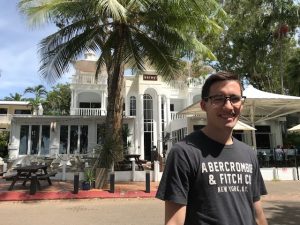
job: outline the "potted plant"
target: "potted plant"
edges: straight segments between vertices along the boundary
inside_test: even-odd
[[[82,189],[85,190],[89,190],[93,187],[94,187],[95,182],[95,178],[93,170],[89,168],[87,168],[84,173],[85,180],[82,183]]]

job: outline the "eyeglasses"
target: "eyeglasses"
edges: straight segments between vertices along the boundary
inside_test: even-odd
[[[246,96],[230,95],[232,96],[216,95],[212,95],[214,96],[205,97],[204,99],[206,102],[209,98],[211,102],[211,104],[218,106],[223,106],[226,102],[228,99],[232,105],[235,106],[239,106],[245,102]]]

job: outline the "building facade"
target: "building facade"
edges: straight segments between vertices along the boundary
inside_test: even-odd
[[[106,114],[107,96],[107,75],[105,71],[100,71],[99,78],[95,80],[96,58],[92,53],[86,53],[84,59],[74,62],[75,73],[72,78],[71,85],[71,103],[70,116],[21,115],[13,115],[12,119],[9,149],[9,159],[15,159],[23,155],[31,155],[56,157],[58,155],[92,154],[97,144],[101,144],[101,132],[103,128]],[[151,152],[157,150],[161,157],[165,157],[172,144],[194,130],[201,128],[205,125],[205,117],[197,116],[185,116],[177,113],[188,106],[200,100],[204,78],[190,78],[169,82],[165,82],[162,77],[154,70],[148,69],[137,75],[125,75],[124,80],[124,102],[123,123],[127,130],[126,145],[126,153],[141,155],[141,159],[150,161],[152,156]],[[257,138],[257,148],[273,148],[278,144],[282,144],[281,131],[281,122],[275,119],[262,123]],[[234,131],[237,137],[251,145],[251,133],[246,131]]]

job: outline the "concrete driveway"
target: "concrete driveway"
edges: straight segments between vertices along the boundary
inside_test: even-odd
[[[0,217],[1,224],[10,225],[54,225],[145,225],[162,225],[164,220],[164,206],[163,202],[155,199],[141,199],[137,198],[127,199],[99,199],[77,200],[52,200],[17,202],[0,202]],[[269,193],[270,194],[262,199],[269,225],[300,225],[300,181],[279,181],[277,182],[266,182]]]

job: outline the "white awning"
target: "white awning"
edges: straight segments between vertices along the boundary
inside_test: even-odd
[[[300,97],[292,96],[277,94],[261,91],[255,88],[251,84],[244,90],[243,95],[247,96],[244,104],[244,108],[241,115],[241,120],[247,122],[253,126],[255,123],[272,119],[284,116],[291,113],[300,112]],[[201,110],[200,103],[201,100],[193,104],[180,111],[179,114],[194,115],[204,118],[206,118],[205,112]]]
[[[240,121],[238,121],[233,129],[236,130],[251,130],[249,131],[253,130],[257,130],[255,128],[248,125]]]
[[[287,130],[290,132],[300,132],[300,124],[298,125],[297,125]]]

